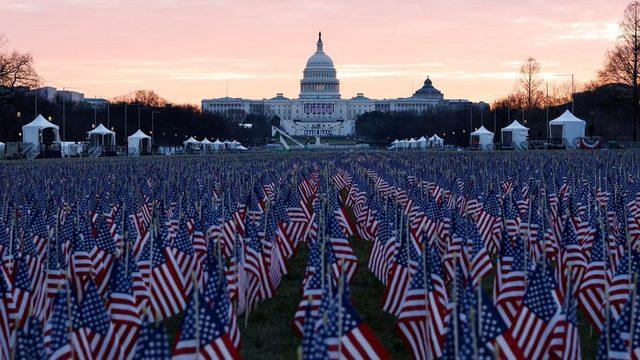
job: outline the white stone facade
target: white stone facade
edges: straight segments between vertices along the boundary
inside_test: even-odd
[[[316,51],[307,61],[300,84],[300,93],[298,99],[289,99],[278,93],[276,97],[270,99],[254,100],[227,97],[223,98],[202,100],[202,111],[220,113],[231,116],[241,122],[247,114],[258,114],[270,117],[275,116],[280,119],[280,128],[294,136],[316,136],[327,137],[332,136],[345,137],[355,135],[355,120],[363,113],[375,111],[403,111],[424,112],[439,106],[454,107],[469,107],[478,105],[465,100],[445,100],[443,94],[435,88],[429,78],[425,80],[424,85],[409,98],[404,98],[377,100],[369,99],[362,93],[348,100],[341,99],[339,82],[333,62],[324,52],[322,39],[319,33]]]

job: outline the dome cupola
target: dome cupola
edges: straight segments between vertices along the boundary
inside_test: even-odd
[[[319,33],[316,45],[316,51],[308,60],[305,67],[301,84],[300,98],[340,98],[339,87],[339,82],[336,76],[336,71],[332,59],[324,52],[321,32]]]
[[[424,82],[423,87],[417,90],[413,95],[414,98],[426,98],[439,99],[443,99],[443,95],[442,92],[435,88],[431,79],[428,77]]]

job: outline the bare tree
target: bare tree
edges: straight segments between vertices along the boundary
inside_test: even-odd
[[[519,92],[515,92],[502,98],[496,99],[491,105],[491,109],[510,109],[515,110],[522,109],[526,106],[522,96]]]
[[[31,55],[27,53],[22,53],[15,51],[10,51],[6,50],[7,40],[0,34],[0,106],[11,102],[30,89],[38,86],[40,81],[38,76],[33,66],[33,59]]]
[[[135,103],[143,106],[150,107],[161,107],[165,105],[167,101],[155,92],[152,90],[137,90],[130,93],[113,98],[113,102]]]
[[[541,68],[539,63],[533,58],[529,57],[522,66],[520,70],[521,76],[519,83],[519,89],[523,100],[525,109],[529,110],[539,106],[541,101],[543,98],[543,94],[541,90],[542,81],[540,78],[540,72]]]
[[[624,85],[629,89],[624,94],[625,99],[633,108],[633,117],[632,130],[634,142],[637,140],[637,125],[640,114],[640,97],[638,79],[638,75],[640,63],[640,1],[633,1],[626,6],[620,26],[621,34],[613,50],[608,51],[603,69],[598,74],[599,78],[604,82]]]
[[[548,106],[560,106],[572,102],[574,93],[578,93],[584,91],[596,88],[600,86],[594,83],[582,84],[578,82],[573,83],[569,81],[570,82],[565,82],[553,84],[549,89]]]

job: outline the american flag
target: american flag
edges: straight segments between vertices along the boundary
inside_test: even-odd
[[[253,308],[258,301],[272,297],[274,288],[271,282],[261,243],[259,240],[255,227],[251,221],[247,226],[247,237],[245,240],[245,260],[247,275],[247,280],[246,289],[249,308]]]
[[[214,359],[240,359],[237,351],[232,342],[228,332],[226,318],[228,309],[222,306],[211,308],[202,293],[198,292],[194,292],[186,312],[181,328],[180,336],[173,351],[173,360],[186,359],[201,358],[213,360]]]
[[[127,271],[125,263],[121,261],[116,261],[113,266],[113,272],[110,283],[110,293],[107,302],[107,306],[111,321],[113,324],[115,334],[120,340],[120,344],[125,354],[133,354],[140,327],[142,324],[142,315],[137,305],[132,286],[132,280],[130,275]]]
[[[443,346],[446,328],[445,327],[446,300],[439,296],[433,281],[429,257],[425,252],[422,260],[418,264],[417,271],[411,279],[411,283],[404,296],[398,316],[398,328],[405,340],[409,345],[415,359],[425,359],[443,356]]]
[[[409,258],[409,245],[405,237],[401,237],[399,246],[396,252],[395,258],[390,267],[386,283],[386,286],[382,309],[398,317],[400,312],[403,299],[411,281]]]
[[[43,359],[47,358],[47,352],[44,346],[44,339],[42,327],[39,320],[35,317],[32,316],[28,318],[23,327],[17,329],[16,349],[14,356],[18,359]]]
[[[138,360],[167,360],[171,358],[171,352],[169,348],[169,340],[167,332],[162,323],[156,324],[148,322],[142,325],[138,339],[136,343],[135,352],[132,353],[133,359]]]
[[[582,359],[582,354],[578,320],[577,315],[577,299],[573,296],[566,296],[562,308],[562,312],[551,336],[549,351],[551,356],[560,359]]]
[[[89,254],[93,267],[94,280],[99,293],[102,295],[106,294],[113,263],[116,258],[116,249],[114,240],[105,222],[104,218],[96,220],[98,235],[95,241],[95,245]]]
[[[341,328],[338,332],[342,335],[340,339],[340,350],[341,348],[340,358],[361,359],[388,359],[390,358],[379,341],[371,330],[357,313],[346,296],[342,301],[342,309],[338,310]]]
[[[548,350],[551,337],[556,324],[560,317],[561,311],[556,295],[554,283],[553,279],[549,274],[542,266],[539,266],[532,271],[527,279],[527,287],[522,308],[518,317],[509,330],[509,334],[514,340],[520,353],[527,359],[535,359],[542,358],[548,355]]]
[[[90,280],[85,291],[85,295],[81,303],[79,304],[77,313],[73,316],[73,324],[72,345],[74,354],[80,358],[105,358],[120,359],[124,357],[123,349],[122,349],[118,338],[110,321],[109,315],[106,309],[105,305],[92,281]]]
[[[625,252],[624,256],[621,260],[616,272],[612,279],[608,287],[608,297],[610,304],[612,313],[615,318],[619,318],[623,308],[631,296],[633,284],[632,274],[639,272],[640,268],[640,260],[637,252],[633,251],[629,252]]]
[[[525,290],[525,280],[524,251],[520,244],[514,244],[507,240],[503,245],[501,255],[497,262],[496,278],[494,288],[494,295],[496,307],[502,318],[510,326],[518,315],[524,298]]]
[[[491,259],[485,245],[481,239],[478,231],[475,225],[470,224],[470,238],[468,239],[469,253],[470,270],[469,271],[474,288],[479,285],[483,277],[491,272],[493,268],[492,266]]]
[[[14,263],[13,280],[9,285],[8,293],[9,297],[8,311],[9,317],[16,325],[18,327],[23,326],[32,309],[34,298],[33,279],[30,275],[28,264],[28,259],[25,257],[16,259]]]
[[[477,225],[479,233],[480,233],[485,246],[490,253],[495,253],[499,250],[501,234],[502,234],[502,218],[500,206],[497,198],[494,192],[490,191],[487,195],[487,197],[479,214]]]
[[[1,273],[0,276],[0,294],[3,294],[0,297],[0,358],[11,358],[10,347],[10,339],[11,335],[10,324],[9,305],[7,299],[4,295],[8,290],[4,277]]]
[[[310,315],[313,320],[317,317],[322,295],[322,272],[318,270],[311,275],[304,285],[301,300],[296,310],[293,321],[294,328],[298,334],[302,336],[306,325],[305,323]]]
[[[345,274],[347,281],[351,281],[351,280],[357,269],[358,265],[358,260],[348,240],[344,237],[344,233],[338,228],[338,222],[329,214],[327,214],[328,230],[330,249],[336,258],[336,262],[332,264],[335,272],[336,280],[340,274]]]
[[[236,349],[240,349],[241,341],[239,328],[237,323],[236,308],[232,303],[224,278],[220,276],[222,266],[218,258],[209,262],[207,270],[208,280],[207,280],[204,292],[205,299],[210,307],[216,309],[227,309],[227,315],[220,314],[222,323],[226,323],[225,330],[229,335],[231,342]]]
[[[155,321],[159,321],[175,315],[185,310],[187,305],[187,297],[185,289],[183,285],[186,281],[183,277],[180,267],[170,249],[163,246],[164,242],[160,238],[156,239],[152,238],[147,245],[141,258],[150,260],[149,280],[149,306],[147,309],[147,316]]]
[[[72,350],[69,339],[69,332],[71,328],[71,322],[69,318],[69,313],[74,314],[76,310],[75,301],[68,301],[67,296],[72,297],[71,293],[64,289],[58,293],[53,301],[53,305],[51,315],[45,325],[44,329],[45,343],[50,355],[50,359],[63,360],[72,359]]]
[[[571,282],[580,284],[578,295],[580,307],[584,310],[586,316],[596,330],[602,331],[605,319],[605,308],[601,305],[605,303],[606,294],[605,292],[611,278],[610,269],[605,265],[608,263],[605,259],[605,251],[602,238],[598,238],[594,243],[591,252],[591,258],[587,265],[581,282]]]

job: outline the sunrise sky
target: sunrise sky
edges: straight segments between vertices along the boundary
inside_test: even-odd
[[[0,31],[9,41],[9,47],[32,53],[45,85],[70,88],[92,96],[109,98],[137,89],[153,89],[173,103],[200,103],[201,99],[225,96],[227,87],[229,96],[261,99],[282,91],[287,97],[297,97],[303,69],[307,59],[314,51],[318,31],[322,30],[325,51],[336,64],[343,98],[350,98],[360,91],[373,98],[407,97],[429,74],[445,97],[490,101],[513,90],[521,62],[530,55],[539,60],[545,77],[551,84],[570,80],[557,75],[574,73],[578,82],[590,81],[602,64],[605,51],[615,44],[620,19],[627,0],[412,0],[408,1],[348,0],[68,0],[0,0]]]

